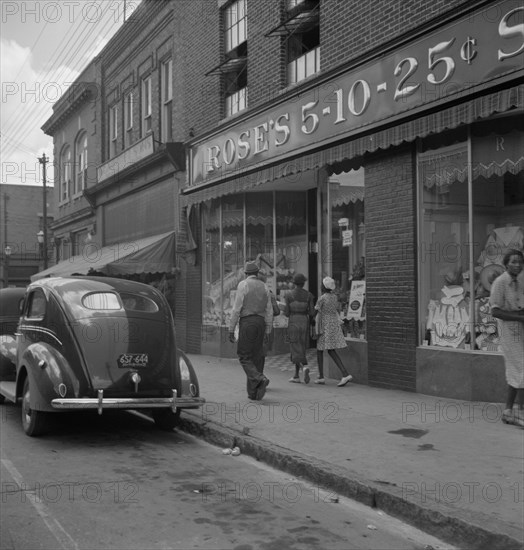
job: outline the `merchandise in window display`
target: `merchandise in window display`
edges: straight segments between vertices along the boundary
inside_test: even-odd
[[[500,351],[499,346],[500,341],[496,319],[490,314],[489,295],[493,280],[503,272],[502,259],[509,246],[520,250],[524,249],[524,230],[521,226],[508,225],[491,230],[483,250],[478,258],[478,264],[475,268],[473,285],[475,330],[475,342],[471,342],[469,331],[469,306],[471,295],[469,270],[461,275],[459,270],[446,274],[446,283],[442,289],[440,299],[428,301],[427,337],[429,345],[458,348],[469,348],[471,343],[476,350],[496,352]]]
[[[469,323],[469,299],[463,286],[463,279],[461,271],[457,269],[446,274],[444,284],[436,300],[430,299],[428,306],[428,314],[426,327],[430,335],[430,345],[455,348],[464,348],[470,344]]]
[[[524,228],[509,224],[505,226],[493,229],[490,233],[483,251],[478,259],[478,264],[483,267],[493,264],[497,264],[502,266],[502,258],[508,249],[524,250]]]
[[[366,323],[365,277],[365,258],[361,256],[361,260],[354,267],[351,278],[348,280],[349,284],[349,289],[344,296],[339,298],[342,303],[342,319],[343,323],[342,328],[344,337],[347,337],[361,340],[365,339],[366,329]],[[359,314],[355,315],[354,309],[357,305],[355,302],[352,307],[351,293],[358,290],[361,301],[358,305]]]
[[[207,293],[204,297],[206,307],[206,311],[203,316],[203,322],[206,324],[218,325],[223,324],[228,325],[230,319],[235,292],[239,282],[244,279],[243,267],[239,267],[238,269],[229,273],[225,276],[222,285],[220,278],[208,285]]]

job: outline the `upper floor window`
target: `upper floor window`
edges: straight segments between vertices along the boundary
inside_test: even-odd
[[[110,155],[111,157],[115,156],[118,152],[118,107],[119,106],[115,105],[110,108],[109,114],[110,136]]]
[[[128,92],[124,97],[123,114],[124,112],[124,147],[128,147],[132,142],[133,118],[133,113],[134,103],[133,92]]]
[[[237,0],[226,7],[224,11],[224,39],[226,60],[221,66],[224,77],[225,103],[225,113],[227,117],[247,108],[247,23],[246,0]]]
[[[65,147],[60,156],[60,202],[63,203],[69,199],[69,195],[71,182],[71,172],[72,174],[71,165],[71,151],[69,146]]]
[[[293,31],[287,37],[287,72],[288,84],[294,84],[320,71],[320,36],[319,13],[319,2],[312,0],[288,0],[288,15],[292,18],[286,25]]]
[[[76,146],[76,162],[75,195],[79,194],[86,188],[87,182],[87,172],[88,150],[88,142],[87,133],[85,132],[77,139]]]
[[[225,41],[225,51],[228,52],[234,49],[247,40],[247,28],[246,5],[246,0],[237,0],[225,8],[224,17]]]
[[[151,75],[142,80],[142,137],[151,132],[152,128],[152,84]]]
[[[285,7],[283,20],[274,28],[264,35],[268,37],[280,37],[285,50],[286,62],[287,84],[294,84],[320,71],[320,0],[285,0]]]
[[[170,59],[162,64],[161,81],[161,98],[162,102],[161,127],[161,141],[164,143],[172,141],[172,100],[173,96],[172,75],[172,60]]]

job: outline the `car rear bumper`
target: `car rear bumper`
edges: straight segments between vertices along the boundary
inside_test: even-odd
[[[205,401],[205,398],[185,396],[178,397],[176,390],[173,390],[173,397],[161,398],[108,398],[103,396],[103,390],[98,390],[98,398],[56,398],[51,401],[51,405],[57,409],[74,409],[78,410],[87,409],[97,409],[100,415],[103,409],[135,409],[170,408],[174,413],[178,408],[182,409],[186,408],[193,409],[202,406]]]

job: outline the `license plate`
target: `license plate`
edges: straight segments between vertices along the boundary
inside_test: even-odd
[[[127,353],[119,356],[117,362],[119,368],[142,368],[148,366],[148,354],[138,353]]]

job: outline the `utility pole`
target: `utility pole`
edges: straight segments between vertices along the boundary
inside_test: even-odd
[[[48,248],[47,225],[47,200],[46,177],[46,166],[49,159],[46,156],[44,152],[42,157],[38,158],[39,162],[43,167],[43,265],[44,271],[48,266]]]

